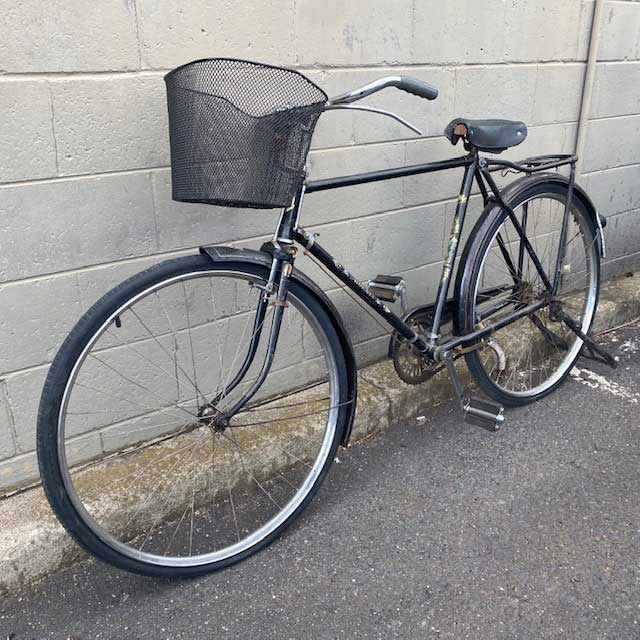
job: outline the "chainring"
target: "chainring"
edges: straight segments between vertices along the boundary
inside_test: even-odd
[[[408,384],[415,385],[425,382],[442,368],[434,362],[429,362],[423,353],[418,350],[415,345],[410,343],[398,332],[394,332],[391,337],[389,353],[394,365],[395,370],[400,379]],[[428,335],[433,325],[433,313],[429,310],[416,309],[405,318],[406,323],[416,332],[424,336]]]

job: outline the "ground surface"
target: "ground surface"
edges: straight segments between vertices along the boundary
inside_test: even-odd
[[[564,387],[548,399],[524,409],[508,410],[508,423],[498,435],[465,425],[452,401],[433,410],[421,421],[406,423],[341,453],[318,499],[282,541],[232,569],[197,580],[170,583],[130,576],[89,561],[0,602],[0,637],[15,640],[30,638],[435,638],[640,638],[640,324],[605,336],[620,360],[615,372],[585,359]]]

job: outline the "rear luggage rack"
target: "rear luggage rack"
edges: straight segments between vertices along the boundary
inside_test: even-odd
[[[518,162],[513,162],[500,159],[487,159],[486,164],[489,171],[493,172],[507,169],[528,174],[545,171],[567,165],[575,165],[577,160],[577,156],[569,154],[553,154],[530,157]]]

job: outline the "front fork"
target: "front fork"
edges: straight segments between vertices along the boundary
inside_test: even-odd
[[[217,428],[222,429],[227,427],[232,417],[238,413],[256,394],[264,382],[272,367],[285,309],[288,305],[287,296],[295,257],[296,249],[291,238],[304,191],[302,190],[296,197],[291,206],[282,211],[278,227],[271,242],[262,248],[272,254],[272,262],[268,281],[262,288],[257,307],[252,336],[244,362],[233,378],[200,413],[203,418],[214,416],[213,424]],[[274,306],[273,316],[266,353],[259,375],[249,389],[236,401],[222,412],[216,405],[231,393],[243,380],[254,360],[263,331],[267,310],[270,303]]]
[[[273,294],[268,292],[275,288],[274,311],[267,349],[261,370],[255,381],[247,391],[237,401],[218,416],[216,423],[221,426],[228,426],[230,419],[242,409],[259,390],[270,371],[274,358],[285,308],[288,304],[286,299],[287,297],[289,280],[293,269],[293,256],[291,255],[286,259],[274,256],[270,279],[265,289],[261,293],[254,325],[255,329],[245,361],[243,365],[231,384],[226,386],[224,390],[217,396],[221,397],[228,396],[229,392],[239,384],[254,360],[261,334],[267,307],[270,299]]]

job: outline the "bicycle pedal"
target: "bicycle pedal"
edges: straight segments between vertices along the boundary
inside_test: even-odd
[[[369,280],[368,285],[369,293],[379,299],[384,301],[393,303],[400,299],[403,312],[406,315],[407,305],[407,301],[406,286],[403,278],[396,276],[391,276],[379,274],[373,279]]]
[[[464,416],[465,422],[485,429],[492,432],[498,431],[504,422],[504,409],[502,405],[488,400],[476,398],[467,398],[463,406]]]

